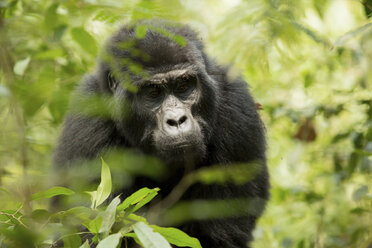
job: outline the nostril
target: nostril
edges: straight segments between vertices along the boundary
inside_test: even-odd
[[[181,117],[178,122],[178,125],[180,125],[186,121],[187,119],[187,118],[185,115]]]
[[[172,119],[169,119],[165,122],[170,126],[178,126],[177,122],[176,121]]]

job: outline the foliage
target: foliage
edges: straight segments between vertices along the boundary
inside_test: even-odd
[[[140,0],[113,1],[93,0],[61,1],[1,0],[0,5],[0,212],[0,247],[11,247],[29,247],[31,243],[49,247],[59,236],[66,247],[89,247],[88,241],[83,244],[78,233],[88,232],[101,247],[115,247],[123,237],[130,237],[148,247],[157,242],[170,242],[180,246],[198,247],[196,241],[177,230],[148,225],[160,213],[168,226],[184,221],[185,216],[192,219],[213,217],[216,212],[210,211],[211,216],[199,216],[197,209],[226,209],[226,204],[247,204],[240,201],[229,203],[213,202],[175,203],[181,193],[194,182],[243,183],[254,171],[241,172],[239,165],[221,173],[216,167],[185,177],[170,199],[157,207],[147,220],[137,214],[156,194],[156,189],[143,189],[121,202],[116,198],[107,200],[108,193],[131,183],[132,175],[147,173],[150,177],[159,178],[164,168],[155,158],[145,158],[133,152],[127,151],[105,159],[110,167],[113,184],[109,190],[107,168],[99,187],[90,184],[105,166],[98,164],[87,164],[58,176],[50,172],[50,158],[73,89],[84,74],[92,70],[99,50],[107,36],[121,24],[143,18],[163,18],[184,22],[199,30],[208,52],[223,63],[232,64],[231,77],[241,74],[249,83],[253,94],[263,107],[261,114],[267,128],[268,142],[268,161],[271,177],[271,200],[256,229],[254,247],[368,247],[372,242],[372,157],[372,33],[370,1],[334,0],[237,0],[233,1],[161,0],[154,1]],[[51,212],[48,207],[48,199],[62,194],[68,204],[64,211]],[[64,178],[74,178],[71,189],[51,187]],[[89,201],[85,191],[92,191],[92,208],[86,207]],[[87,231],[77,229],[82,222]],[[105,200],[109,201],[107,207],[102,206]]]
[[[134,213],[156,196],[158,189],[151,189],[145,188],[141,189],[130,196],[121,204],[118,196],[111,200],[106,208],[98,208],[109,196],[111,192],[111,180],[110,171],[108,165],[102,160],[101,182],[96,191],[87,193],[91,194],[92,208],[76,207],[54,213],[50,213],[45,209],[36,209],[29,216],[24,214],[20,211],[21,207],[16,210],[5,210],[0,212],[1,225],[0,226],[2,242],[2,247],[54,247],[60,244],[62,240],[64,247],[89,247],[94,243],[99,247],[117,247],[124,238],[129,237],[133,238],[141,245],[146,248],[165,247],[170,247],[168,241],[181,247],[192,247],[197,248],[201,247],[198,240],[189,236],[180,230],[173,228],[164,228],[153,225],[149,226],[146,219]],[[33,194],[31,199],[36,200],[61,195],[70,195],[75,193],[67,188],[59,187],[55,187],[46,191]],[[82,244],[81,235],[88,234],[92,237]],[[82,226],[86,227],[81,231],[77,231]]]

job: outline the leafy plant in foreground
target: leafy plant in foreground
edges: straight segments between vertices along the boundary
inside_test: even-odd
[[[110,196],[112,187],[110,170],[107,164],[102,159],[101,181],[96,191],[90,192],[92,202],[90,208],[79,206],[55,213],[51,213],[46,209],[37,209],[28,214],[23,214],[21,202],[18,209],[0,211],[0,247],[78,247],[85,248],[93,246],[100,248],[118,247],[123,242],[127,243],[128,238],[134,239],[136,243],[146,248],[153,248],[157,247],[170,248],[170,243],[182,247],[190,247],[197,248],[201,247],[198,240],[175,228],[166,228],[148,224],[147,219],[134,213],[148,203],[156,196],[159,189],[142,188],[131,195],[121,202],[119,196],[113,198],[105,208],[101,206]],[[35,201],[61,195],[71,195],[75,193],[71,190],[63,187],[54,187],[45,191],[33,194],[30,200]]]

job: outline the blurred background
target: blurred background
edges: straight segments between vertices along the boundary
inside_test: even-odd
[[[75,0],[0,0],[0,211],[17,208],[28,199],[30,194],[47,188],[53,181],[49,176],[51,157],[68,105],[71,92],[84,75],[94,69],[97,56],[105,39],[123,23],[145,18],[163,18],[187,24],[199,32],[208,54],[224,65],[232,65],[231,75],[242,75],[248,83],[255,98],[262,106],[260,113],[265,123],[268,140],[268,164],[271,176],[271,199],[254,233],[255,241],[252,246],[257,248],[322,247],[372,247],[372,2],[368,0],[192,0]],[[41,202],[23,205],[26,211],[46,207],[48,202]]]

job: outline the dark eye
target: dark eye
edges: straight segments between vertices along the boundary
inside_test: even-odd
[[[182,75],[178,80],[178,82],[175,89],[175,93],[185,96],[191,94],[191,93],[194,89],[196,86],[196,81],[197,81],[196,77],[195,77],[191,75]]]
[[[187,91],[190,87],[190,85],[188,83],[185,82],[181,83],[179,86],[178,84],[177,91],[179,93],[183,93]]]
[[[148,91],[147,95],[152,98],[157,98],[162,95],[162,90],[160,85],[151,85],[148,87]]]

